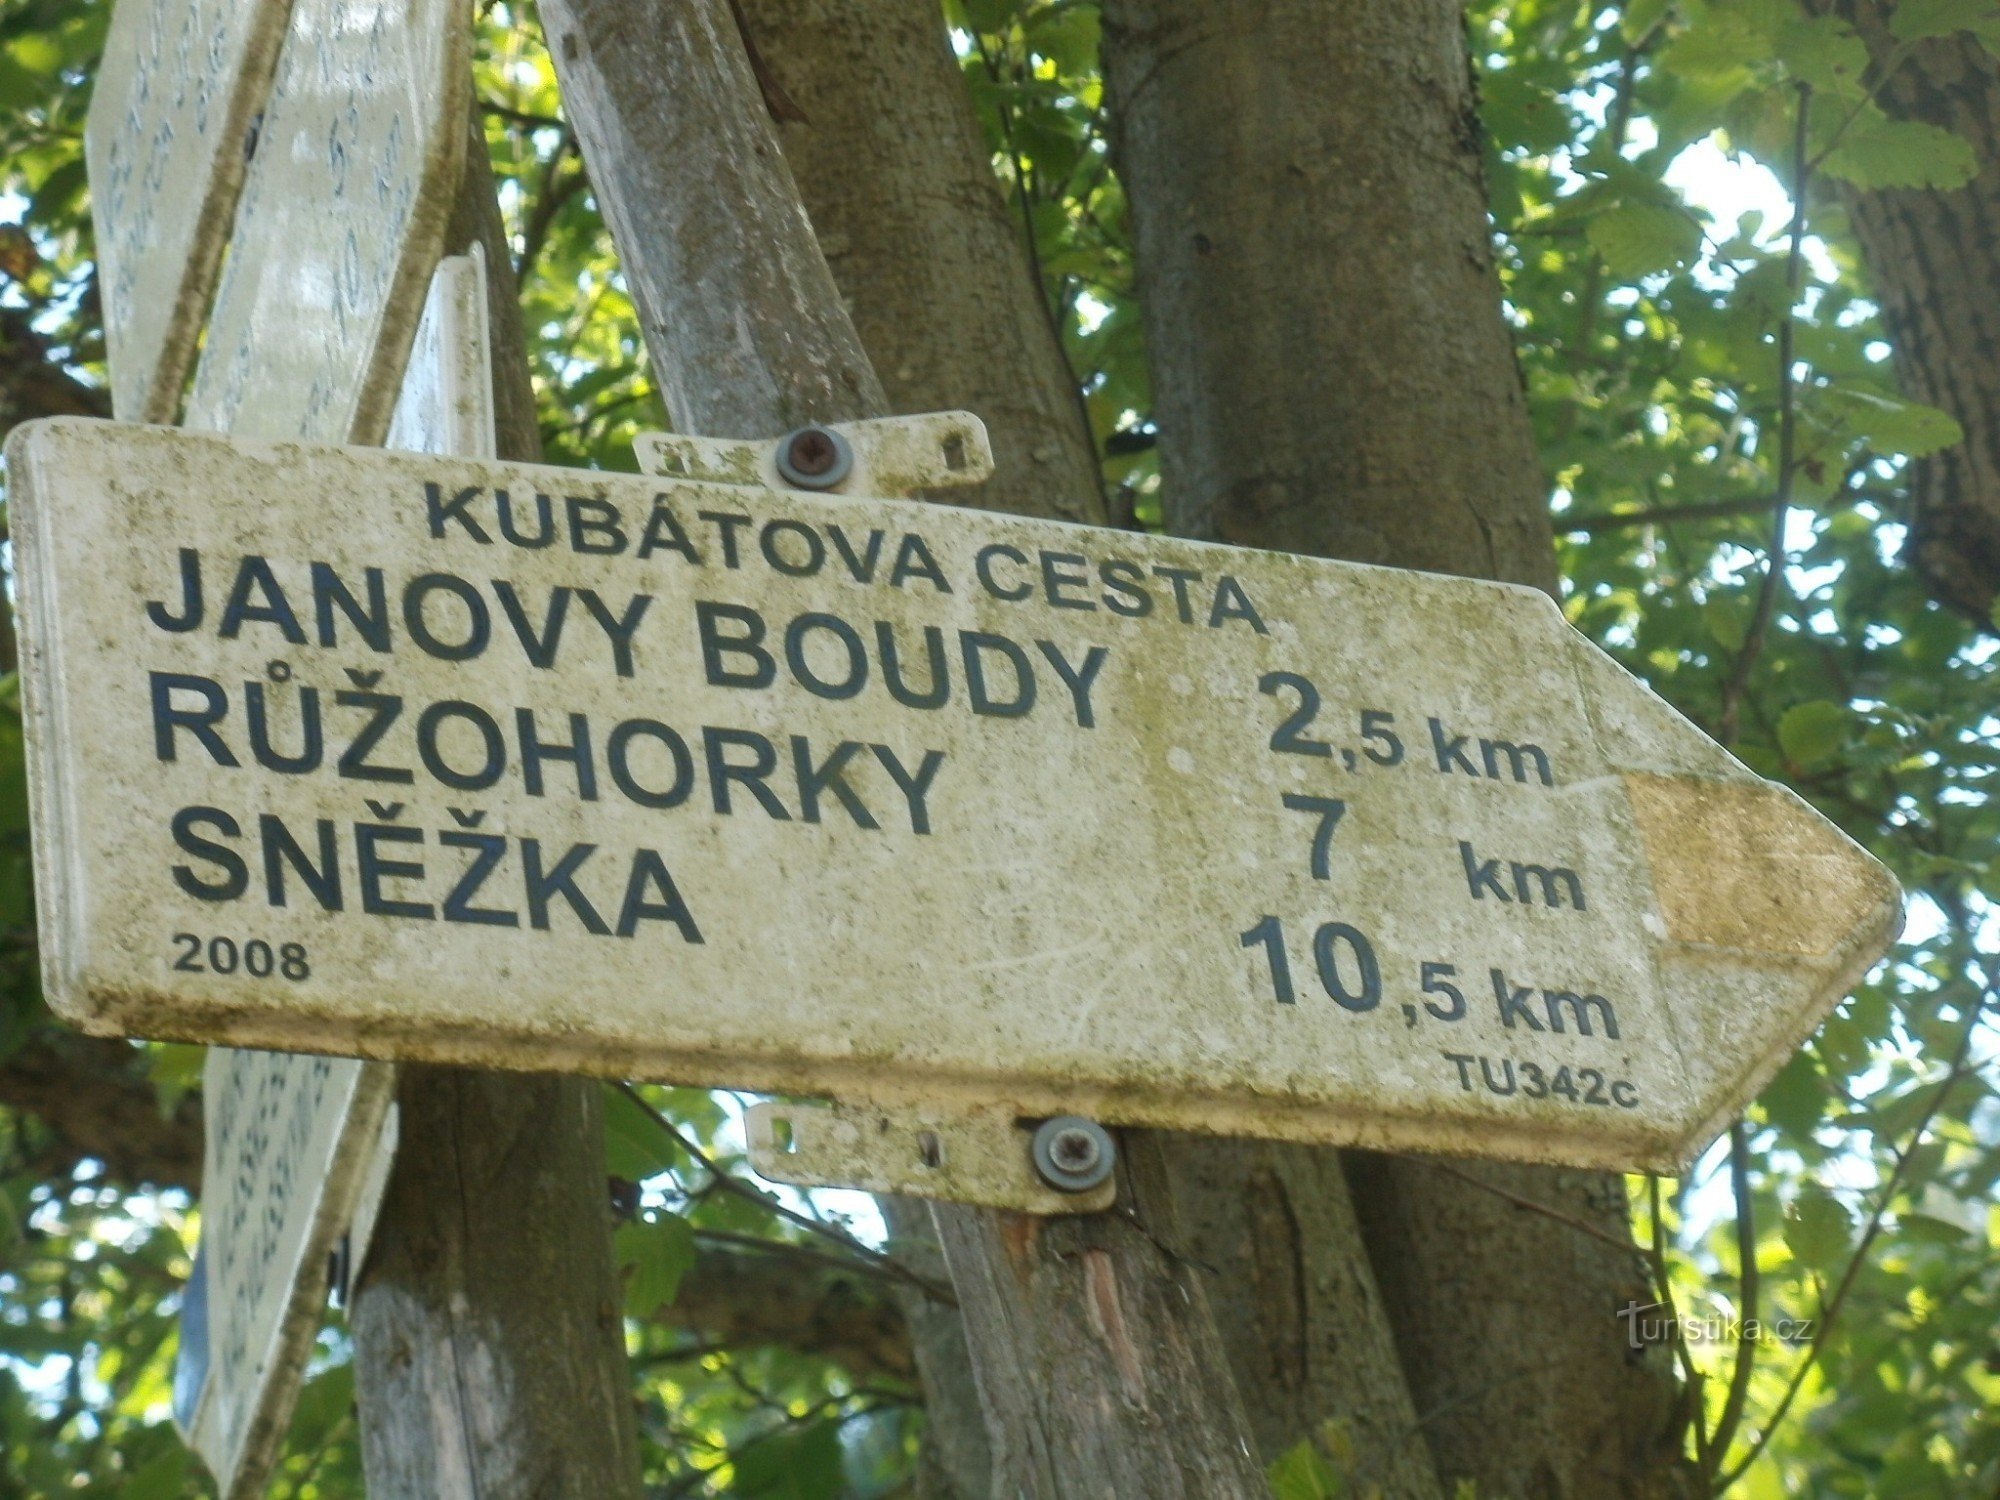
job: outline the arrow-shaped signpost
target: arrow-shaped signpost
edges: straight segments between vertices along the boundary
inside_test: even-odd
[[[452,376],[426,375],[422,338],[398,407],[398,383],[438,251],[458,165],[469,83],[465,17],[438,0],[394,9],[331,1],[124,0],[115,10],[87,130],[114,408],[122,418],[172,419],[214,295],[186,419],[191,426],[269,436],[378,437],[397,409],[400,446],[445,445],[480,427]],[[387,1070],[343,1061],[216,1048],[205,1065],[205,1158],[201,1255],[183,1314],[176,1374],[176,1417],[227,1497],[265,1489],[321,1321],[328,1251],[354,1219],[356,1244],[387,1163],[381,1128],[393,1081]],[[471,267],[460,261],[429,327],[434,340],[465,293]]]
[[[1755,777],[1522,588],[912,504],[60,421],[25,428],[10,445],[47,988],[60,1012],[85,1030],[391,1058],[565,1069],[802,1093],[873,1108],[1028,1121],[1050,1116],[1613,1168],[1676,1169],[1712,1140],[1893,939],[1902,909],[1890,875],[1793,794]],[[901,1186],[944,1167],[911,1160]]]

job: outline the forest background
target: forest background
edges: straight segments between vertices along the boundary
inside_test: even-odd
[[[1689,1340],[1676,1351],[1698,1394],[1688,1451],[1740,1495],[1964,1497],[2000,1489],[2000,1118],[1988,1076],[2000,888],[2000,691],[2000,295],[2000,4],[1909,0],[1900,5],[1640,0],[1621,6],[1522,0],[1469,7],[1495,256],[1548,485],[1568,618],[1761,773],[1793,786],[1895,870],[1912,897],[1909,929],[1893,955],[1774,1081],[1740,1130],[1676,1182],[1631,1181],[1634,1233],[1684,1317],[1794,1325],[1788,1338]],[[199,1049],[92,1042],[54,1027],[39,997],[12,635],[0,639],[0,1094],[0,1493],[150,1496],[206,1493],[168,1418],[175,1315],[199,1226]],[[910,1484],[923,1421],[905,1317],[875,1256],[881,1225],[852,1194],[784,1199],[784,1215],[746,1184],[734,1097],[647,1085],[606,1090],[610,1159],[645,1468],[652,1493],[798,1497],[894,1495]],[[1098,7],[1086,0],[948,0],[943,18],[1085,407],[1116,520],[1158,528],[1162,503],[1127,215],[1105,116]],[[631,470],[633,433],[667,423],[532,7],[488,2],[477,12],[476,87],[519,277],[543,439],[550,462]],[[108,413],[81,130],[109,7],[89,0],[5,0],[0,33],[0,430],[37,415]],[[325,1335],[289,1438],[280,1495],[359,1492],[350,1347],[337,1325]],[[1274,1459],[1284,1500],[1346,1493],[1344,1435],[1331,1429]]]

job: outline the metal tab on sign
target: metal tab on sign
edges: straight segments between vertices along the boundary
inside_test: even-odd
[[[968,1110],[934,1106],[879,1108],[836,1102],[803,1104],[761,1103],[747,1110],[745,1124],[752,1167],[765,1178],[797,1186],[846,1187],[940,1199],[1045,1215],[1093,1213],[1107,1209],[1115,1198],[1115,1178],[1079,1191],[1062,1191],[1048,1185],[1033,1163],[1034,1123],[1021,1123],[1010,1109]]]
[[[797,434],[758,440],[723,439],[667,433],[641,433],[633,446],[642,472],[663,477],[774,490],[806,488],[825,493],[903,498],[924,490],[961,487],[982,483],[993,474],[993,459],[986,428],[978,416],[961,410],[824,425],[824,430],[842,438],[851,452],[851,466],[836,484],[801,483],[785,478],[780,447]]]

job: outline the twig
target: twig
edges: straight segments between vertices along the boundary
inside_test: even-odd
[[[757,1205],[811,1233],[826,1238],[933,1298],[950,1305],[957,1305],[952,1292],[852,1236],[793,1209],[728,1173],[638,1091],[632,1083],[620,1080],[615,1086],[708,1173],[712,1186]]]
[[[1661,1187],[1659,1174],[1648,1174],[1648,1187],[1652,1234],[1648,1255],[1660,1304],[1667,1311],[1673,1349],[1687,1379],[1688,1407],[1700,1473],[1711,1473],[1710,1444],[1703,1416],[1702,1390],[1705,1378],[1695,1363],[1683,1334],[1667,1266],[1664,1220],[1661,1208]]]
[[[1729,1451],[1747,1403],[1757,1340],[1746,1333],[1756,1316],[1759,1293],[1759,1268],[1757,1262],[1757,1240],[1749,1175],[1749,1145],[1743,1121],[1739,1118],[1730,1128],[1730,1169],[1736,1212],[1736,1234],[1739,1263],[1739,1323],[1744,1332],[1739,1333],[1731,1382],[1711,1439],[1712,1464],[1719,1465]],[[1704,1467],[1704,1475],[1712,1482],[1715,1476],[1713,1467]]]
[[[1671,10],[1664,12],[1641,37],[1630,45],[1621,61],[1615,93],[1606,128],[1613,156],[1622,156],[1634,111],[1636,76],[1638,64],[1662,33]],[[1591,250],[1578,300],[1578,324],[1570,364],[1580,371],[1590,360],[1603,300],[1602,280],[1606,267],[1601,252]],[[1565,436],[1574,423],[1577,402],[1566,405],[1562,421]]]
[[[650,386],[609,398],[592,407],[581,417],[570,422],[543,428],[544,441],[554,438],[580,435],[617,412],[650,399],[654,393]],[[639,373],[635,366],[633,374]]]
[[[1639,1255],[1639,1247],[1629,1239],[1622,1239],[1564,1211],[1538,1201],[1512,1192],[1439,1160],[1429,1160],[1428,1166],[1502,1199],[1520,1209],[1541,1215],[1628,1254]]]
[[[998,63],[986,45],[985,37],[976,28],[971,31],[972,43],[996,93],[995,107],[1006,151],[1012,166],[1016,198],[1022,223],[1022,241],[1034,284],[1058,352],[1068,374],[1085,443],[1090,443],[1091,429],[1088,405],[1079,373],[1075,367],[1051,291],[1044,261],[1040,252],[1033,212],[1031,170],[1016,137],[1012,108],[1006,97]],[[1101,500],[1103,495],[1102,468],[1093,464]]]
[[[539,259],[556,215],[587,183],[588,176],[579,159],[567,176],[560,176],[560,169],[565,160],[575,155],[577,144],[573,133],[565,124],[562,138],[543,166],[533,208],[523,224],[521,248],[515,269],[517,282],[523,282]]]
[[[1816,172],[1833,153],[1848,130],[1875,101],[1896,72],[1914,51],[1916,44],[1913,40],[1902,43],[1885,58],[1875,70],[1876,76],[1861,98],[1838,123],[1821,148],[1806,165]]]
[[[1794,145],[1794,196],[1786,268],[1787,304],[1779,330],[1779,449],[1770,538],[1752,622],[1723,693],[1718,719],[1718,739],[1727,747],[1736,739],[1742,696],[1767,640],[1786,563],[1785,533],[1791,507],[1795,469],[1796,394],[1794,372],[1797,305],[1802,277],[1806,208],[1812,166],[1807,157],[1811,86],[1800,82]]]
[[[481,112],[532,129],[555,129],[567,132],[570,128],[566,122],[560,118],[513,108],[489,99],[481,99],[479,105]]]
[[[808,1246],[746,1234],[695,1227],[692,1232],[698,1241],[737,1247],[750,1251],[792,1259],[809,1261],[836,1269],[870,1276],[887,1277],[892,1274],[877,1262],[859,1259],[851,1254],[835,1254],[815,1250]]]
[[[740,1347],[736,1341],[722,1340],[718,1341],[698,1341],[634,1355],[629,1362],[636,1367],[649,1369],[706,1358],[711,1355],[729,1353]]]
[[[1950,1095],[1970,1070],[1971,1048],[1986,1011],[2000,985],[2000,959],[1987,972],[1982,989],[1967,1018],[1949,1068],[1904,1146],[1898,1151],[1859,1242],[1830,1298],[1822,1298],[1816,1329],[1783,1394],[1744,1459],[1716,1483],[1713,1494],[1722,1495],[1757,1461],[1783,1422],[1804,1381],[1823,1350],[1829,1334],[1883,1225],[1911,1161]]]
[[[1678,506],[1651,506],[1636,510],[1574,517],[1562,514],[1553,518],[1558,534],[1594,534],[1626,527],[1694,520],[1768,514],[1772,503],[1768,497],[1759,496],[1753,498],[1695,503]]]
[[[756,1406],[778,1413],[778,1422],[724,1451],[732,1464],[757,1445],[783,1433],[798,1431],[834,1414],[837,1428],[887,1409],[911,1406],[910,1396],[864,1388],[827,1398],[794,1415],[787,1407],[751,1387],[729,1366],[725,1370]],[[688,1496],[714,1476],[711,1471],[692,1469],[661,1492],[666,1497]]]

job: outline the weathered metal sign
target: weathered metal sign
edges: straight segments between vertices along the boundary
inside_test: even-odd
[[[185,425],[249,436],[376,442],[384,436],[457,187],[469,121],[469,19],[458,0],[412,0],[397,6],[370,0],[296,0],[231,237],[232,251],[218,289]]]
[[[958,1107],[1613,1167],[1676,1167],[1709,1140],[1884,949],[1901,921],[1894,880],[1798,798],[1753,776],[1567,626],[1547,598],[1520,588],[904,503],[195,436],[63,420],[24,428],[10,446],[48,993],[85,1030],[731,1084],[893,1105],[945,1100]]]
[[[391,1070],[342,1058],[303,1056],[219,1047],[211,1050],[205,1070],[205,1151],[199,1279],[202,1338],[183,1342],[175,1412],[184,1433],[227,1495],[257,1494],[270,1477],[326,1304],[326,1255],[345,1225],[389,1103]]]
[[[393,1069],[378,1063],[216,1046],[207,1057],[204,1085],[207,1119],[199,1281],[200,1337],[183,1334],[176,1385],[176,1418],[227,1496],[261,1493],[270,1476],[324,1312],[328,1253],[348,1234],[351,1260],[362,1255],[393,1150]],[[434,275],[388,437],[397,448],[491,457],[494,449],[483,272],[476,256],[442,261]],[[246,973],[263,963],[246,945],[236,958]]]
[[[291,0],[119,0],[112,13],[87,123],[85,142],[114,412],[124,420],[169,422],[175,415],[219,269],[234,206],[291,7]]]

